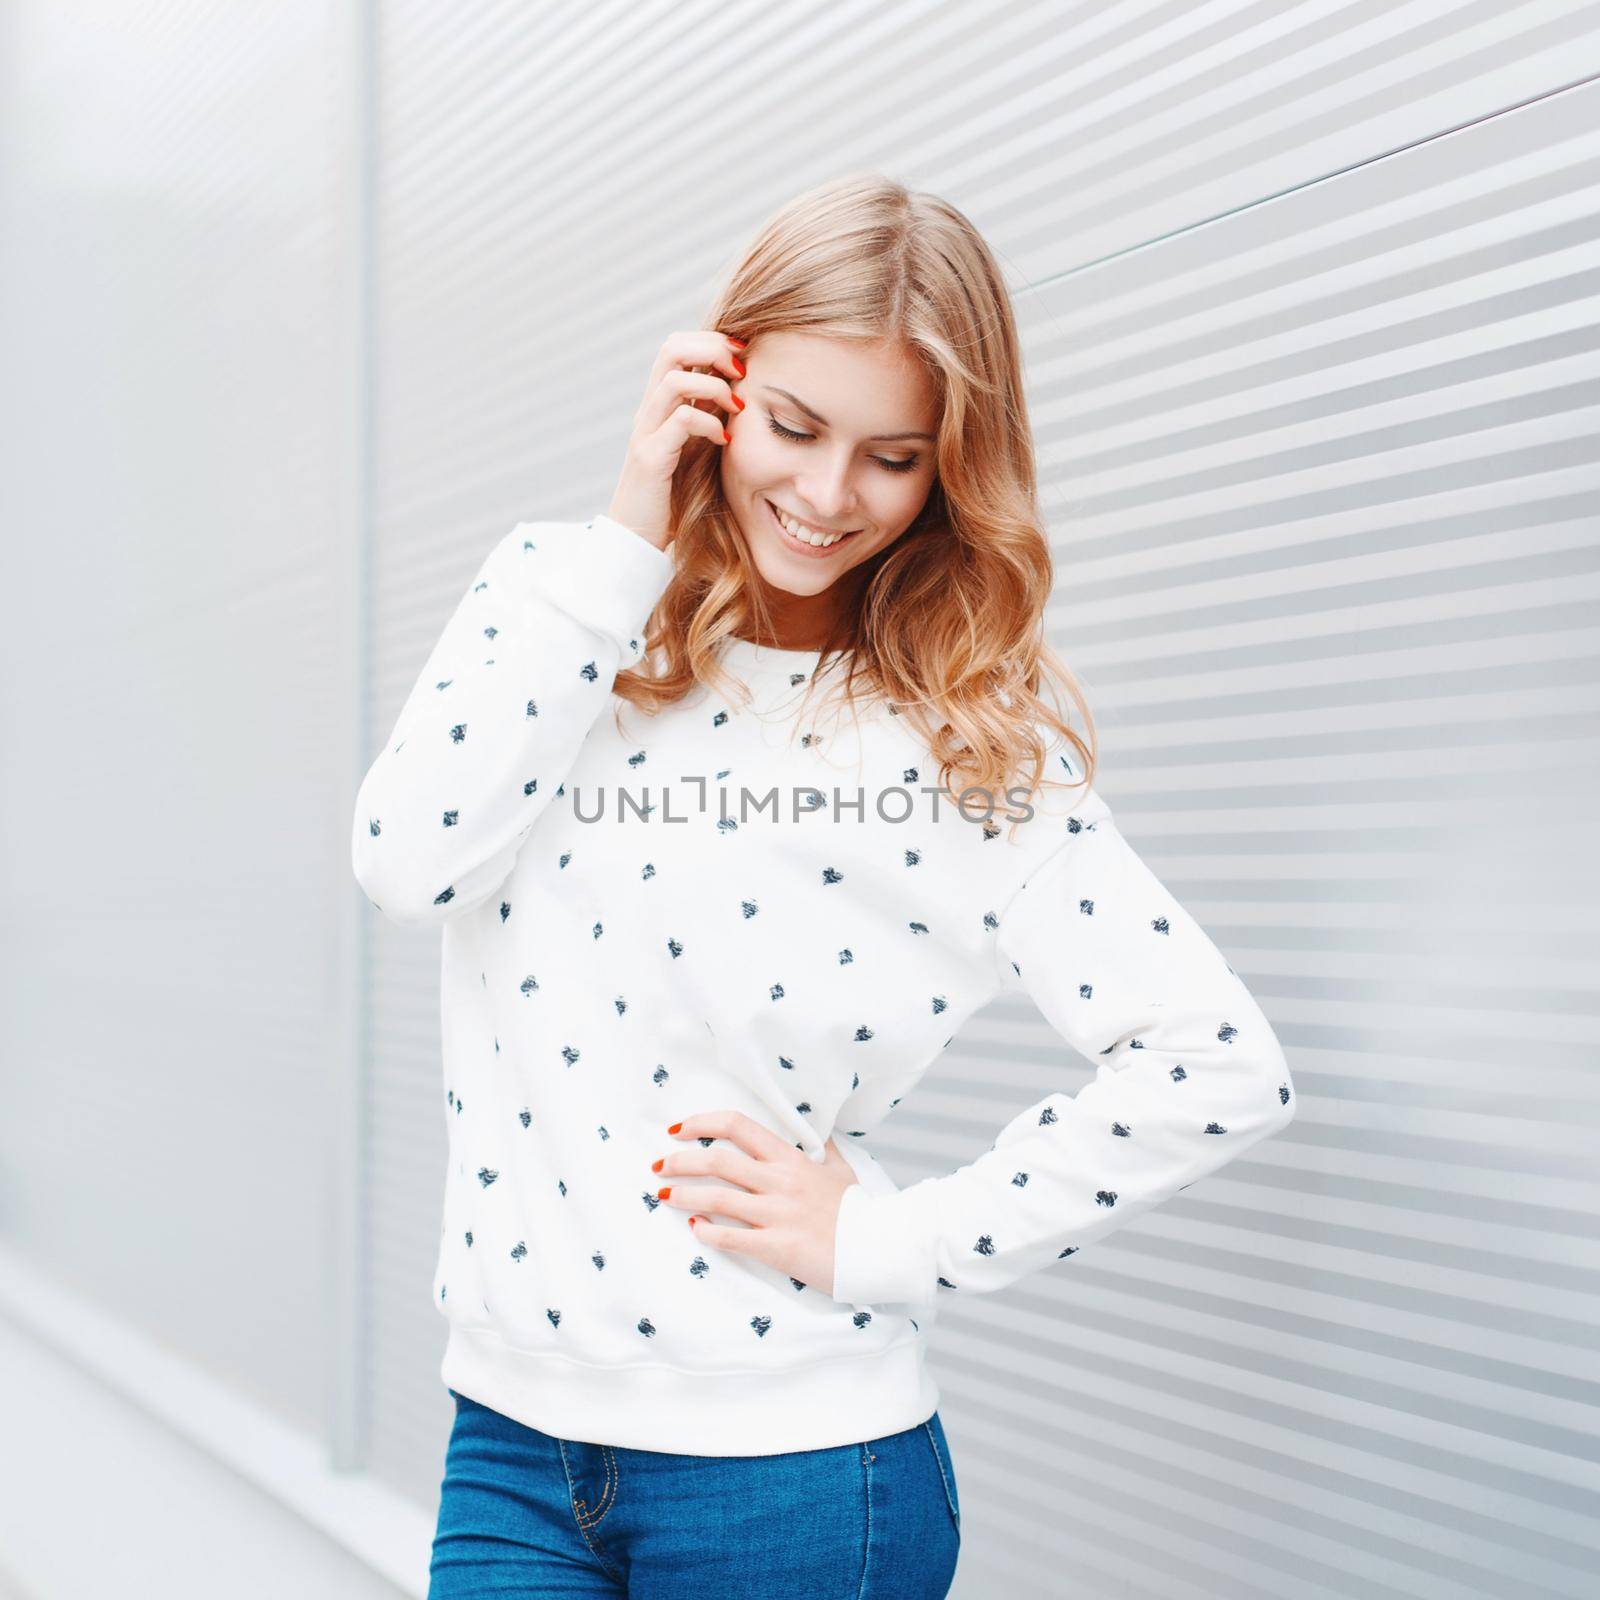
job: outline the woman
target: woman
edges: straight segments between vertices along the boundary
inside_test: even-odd
[[[1094,754],[1041,695],[1052,671],[1093,728],[1074,681],[1040,639],[1053,570],[1039,517],[1013,310],[992,256],[970,223],[947,203],[868,174],[806,192],[770,220],[718,294],[707,329],[672,335],[655,364],[608,511],[584,523],[522,522],[492,549],[432,653],[357,798],[352,857],[361,888],[396,923],[443,929],[444,1102],[450,1153],[434,1299],[450,1326],[442,1376],[455,1402],[429,1594],[930,1597],[947,1593],[959,1551],[959,1497],[924,1351],[940,1292],[989,1293],[1086,1246],[1284,1127],[1294,1104],[1285,1058],[1263,1014],[1216,947],[1131,850],[1093,787]],[[962,1023],[1006,987],[1027,993],[1097,1075],[1076,1098],[1059,1091],[1010,1119],[976,1162],[900,1191],[861,1142],[916,1084]]]

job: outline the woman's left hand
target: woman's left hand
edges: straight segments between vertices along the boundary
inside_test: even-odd
[[[830,1137],[825,1146],[825,1160],[819,1164],[746,1114],[725,1109],[684,1118],[673,1137],[688,1143],[662,1157],[660,1198],[688,1212],[695,1237],[718,1249],[747,1254],[831,1297],[834,1272],[834,1235],[843,1191],[859,1180]],[[705,1175],[739,1186],[683,1184],[681,1179]],[[749,1224],[746,1228],[696,1219],[709,1213]],[[700,1138],[724,1138],[730,1144],[701,1146]]]

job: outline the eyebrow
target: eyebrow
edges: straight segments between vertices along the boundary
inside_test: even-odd
[[[770,385],[763,385],[766,392],[783,396],[816,424],[825,428],[830,426],[826,419],[789,391]],[[937,444],[935,436],[926,432],[907,431],[898,433],[871,436],[871,442],[889,442],[916,439]]]

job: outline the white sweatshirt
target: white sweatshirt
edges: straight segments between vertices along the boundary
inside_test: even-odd
[[[366,896],[395,924],[442,929],[443,1106],[450,1145],[434,1300],[450,1326],[441,1375],[447,1386],[532,1427],[573,1439],[686,1454],[759,1455],[853,1443],[919,1425],[939,1404],[924,1352],[940,1292],[989,1293],[1074,1253],[1215,1170],[1291,1120],[1294,1101],[1286,1058],[1261,1009],[1209,938],[1136,855],[1092,790],[1041,790],[1013,839],[1006,830],[1025,788],[958,810],[906,719],[879,700],[820,719],[827,681],[803,700],[820,655],[734,642],[722,660],[753,693],[749,706],[702,686],[652,718],[611,693],[618,670],[642,661],[645,624],[674,571],[673,557],[607,516],[587,522],[522,522],[495,545],[450,619],[358,792],[353,823],[353,871]],[[650,1162],[685,1146],[668,1124],[723,1108],[743,1111],[819,1162],[830,1135],[859,1178],[839,1206],[832,1294],[694,1236],[687,1212],[656,1197],[665,1182],[718,1188],[720,1178],[656,1176]],[[1096,1074],[1075,1096],[1061,1089],[1006,1121],[986,1153],[956,1171],[897,1189],[867,1141],[961,1027],[1003,988],[1024,991]],[[1079,776],[1056,745],[1054,779]]]

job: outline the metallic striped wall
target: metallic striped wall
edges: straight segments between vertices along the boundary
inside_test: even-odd
[[[125,1311],[431,1512],[449,1417],[430,1285],[444,1170],[436,936],[394,928],[365,908],[340,852],[357,778],[484,548],[519,517],[588,515],[607,501],[646,370],[666,332],[699,324],[710,283],[777,202],[832,173],[871,165],[955,200],[995,243],[1015,291],[1059,578],[1049,632],[1082,677],[1101,726],[1101,790],[1130,839],[1246,977],[1289,1051],[1301,1105],[1287,1131],[1093,1249],[998,1294],[943,1303],[934,1356],[965,1521],[957,1600],[996,1592],[1151,1599],[1588,1596],[1598,1580],[1596,1360],[1596,749],[1600,21],[1592,4],[1428,0],[1172,3],[453,6],[377,3],[361,8],[94,8],[93,26],[37,4],[0,8],[0,196],[0,396],[9,588],[28,596],[7,633],[6,986],[0,1232],[56,1277]],[[965,1031],[875,1144],[901,1183],[968,1161],[1021,1106],[1092,1075],[1024,1003],[999,1001]]]

